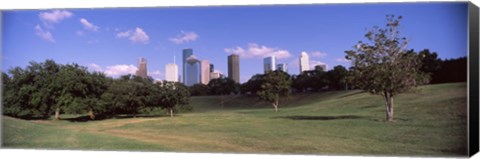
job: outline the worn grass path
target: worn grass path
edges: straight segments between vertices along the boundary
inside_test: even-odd
[[[54,121],[48,120],[28,121],[6,117],[2,117],[3,146],[13,148],[68,149],[111,150],[170,151],[193,152],[256,153],[297,154],[343,154],[356,155],[361,154],[384,155],[447,156],[463,156],[467,153],[466,122],[466,83],[456,83],[425,86],[419,93],[399,95],[395,100],[395,115],[393,123],[386,123],[382,97],[358,91],[341,91],[296,95],[280,103],[280,112],[274,112],[271,106],[252,97],[240,96],[228,96],[223,109],[219,104],[219,97],[210,96],[204,97],[193,97],[191,101],[195,111],[191,113],[181,114],[173,118],[164,116],[115,119],[85,122]]]

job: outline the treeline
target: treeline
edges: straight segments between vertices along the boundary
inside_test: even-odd
[[[223,105],[223,95],[240,94],[255,95],[273,101],[273,97],[290,92],[316,92],[320,91],[354,89],[355,81],[351,80],[352,67],[348,69],[339,65],[328,71],[323,71],[319,66],[313,70],[305,71],[299,75],[291,75],[280,71],[270,74],[256,74],[245,83],[239,84],[228,78],[220,78],[211,80],[207,85],[199,84],[189,87],[180,83],[170,82],[156,82],[151,78],[146,79],[130,75],[124,75],[117,79],[106,77],[103,73],[87,71],[85,67],[74,64],[60,65],[51,60],[47,60],[42,63],[32,62],[25,68],[16,67],[2,73],[3,95],[3,114],[21,118],[48,118],[55,113],[57,119],[60,113],[75,114],[89,113],[91,120],[99,116],[106,117],[121,114],[130,114],[134,116],[141,112],[157,109],[164,109],[171,115],[176,112],[189,111],[193,109],[188,103],[190,95],[219,95],[221,99],[221,105]],[[428,74],[430,78],[430,83],[465,82],[467,77],[467,61],[466,57],[445,60],[439,59],[437,54],[426,49],[417,53],[412,50],[408,52],[417,55],[422,63],[420,70]],[[269,87],[274,83],[282,82],[281,87]],[[272,96],[270,92],[276,92]]]
[[[117,79],[107,77],[102,73],[96,72],[90,73],[85,67],[74,64],[61,65],[52,60],[47,60],[42,63],[32,62],[25,68],[16,67],[8,71],[8,74],[2,71],[3,93],[3,114],[15,117],[28,119],[35,118],[49,118],[53,113],[58,120],[60,113],[75,114],[81,114],[88,113],[92,120],[97,116],[107,117],[119,114],[130,114],[134,116],[142,110],[151,110],[157,108],[168,110],[169,115],[173,115],[173,111],[187,111],[193,109],[188,105],[190,95],[187,87],[180,83],[166,82],[154,82],[152,78],[145,79],[140,77],[129,75],[124,75]]]
[[[431,79],[430,83],[433,84],[440,83],[463,82],[467,81],[467,57],[461,57],[453,59],[447,59],[443,60],[439,58],[437,52],[431,52],[427,49],[424,49],[417,54],[422,58],[422,66],[420,70],[429,74],[430,74]]]
[[[314,92],[336,90],[344,90],[355,89],[354,84],[355,81],[351,81],[351,75],[353,68],[348,69],[340,65],[337,65],[332,70],[324,71],[321,67],[317,67],[313,70],[305,71],[298,75],[290,75],[286,73],[285,74],[291,81],[290,88],[291,92]],[[408,53],[415,54],[422,63],[420,70],[428,74],[430,80],[429,84],[460,82],[466,82],[467,76],[467,61],[466,57],[462,57],[454,59],[441,60],[436,52],[430,52],[427,48],[417,53],[413,50],[409,50]],[[189,87],[189,90],[192,96],[215,95],[240,94],[255,95],[262,89],[261,87],[265,82],[265,74],[256,74],[249,79],[246,83],[239,84],[228,78],[213,79],[208,85],[198,84]]]

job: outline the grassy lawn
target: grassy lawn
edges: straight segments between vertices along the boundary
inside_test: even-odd
[[[394,101],[395,106],[394,123],[385,123],[385,111],[383,98],[356,90],[352,91],[339,91],[294,95],[280,103],[280,112],[275,112],[270,104],[260,101],[256,97],[238,96],[226,96],[223,108],[220,104],[220,96],[192,97],[191,103],[194,107],[194,112],[178,115],[173,118],[164,116],[111,119],[97,121],[79,122],[42,120],[26,121],[3,116],[3,146],[11,148],[124,150],[160,151],[249,153],[302,154],[320,154],[357,155],[361,154],[382,155],[449,156],[465,156],[467,152],[466,100],[466,83],[455,83],[425,86],[418,92],[397,96]]]

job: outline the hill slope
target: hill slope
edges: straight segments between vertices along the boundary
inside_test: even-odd
[[[337,154],[415,155],[430,156],[453,156],[466,155],[467,150],[466,125],[466,83],[455,83],[425,86],[419,93],[404,94],[395,98],[395,114],[393,123],[386,123],[383,97],[357,91],[341,91],[295,95],[281,102],[279,112],[275,112],[269,104],[258,100],[254,97],[240,96],[226,96],[224,106],[219,105],[221,97],[193,97],[191,102],[195,112],[179,115],[173,118],[166,117],[115,119],[90,122],[76,123],[65,121],[27,121],[3,117],[3,147],[65,148],[157,150],[162,151],[209,152],[264,153]],[[104,141],[102,146],[84,144],[84,140],[91,141]],[[129,145],[120,148],[116,145]]]

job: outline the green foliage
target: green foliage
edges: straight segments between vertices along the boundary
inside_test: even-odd
[[[189,102],[190,93],[185,85],[182,84],[177,82],[164,81],[156,84],[157,87],[155,95],[153,99],[153,103],[151,103],[155,106],[159,106],[163,109],[169,110],[170,117],[171,116],[173,116],[174,110],[177,106],[177,111],[190,111],[194,108],[187,106]]]
[[[336,66],[335,65],[334,69],[327,72],[328,81],[329,85],[328,85],[330,90],[341,90],[346,88],[347,80],[346,78],[348,74],[348,70],[344,67],[340,65]]]
[[[185,86],[176,84],[178,89],[174,91],[168,91],[154,84],[152,78],[143,78],[130,75],[126,75],[122,76],[118,79],[107,78],[103,73],[95,72],[88,72],[86,68],[75,64],[69,64],[63,65],[57,64],[52,60],[47,60],[42,63],[31,62],[25,69],[18,67],[9,70],[9,74],[3,72],[2,74],[4,89],[3,114],[15,117],[24,118],[49,118],[55,111],[73,114],[83,114],[88,113],[92,119],[97,115],[109,116],[119,114],[132,114],[134,117],[141,110],[149,107],[162,106],[173,108],[176,104],[183,105],[187,105],[189,96],[188,90]],[[178,111],[185,112],[193,108],[186,106],[181,106]],[[172,96],[179,98],[171,102],[177,103],[172,106],[169,101]],[[159,105],[158,100],[162,101]]]
[[[396,18],[392,15],[387,15],[387,28],[382,29],[376,26],[364,36],[371,42],[369,43],[365,43],[361,41],[351,50],[346,51],[347,59],[352,60],[354,69],[353,75],[354,77],[355,85],[360,88],[368,91],[374,94],[390,94],[394,96],[399,93],[404,93],[412,88],[426,83],[427,76],[422,72],[420,71],[421,63],[420,59],[414,54],[410,54],[406,52],[405,48],[408,42],[406,38],[400,38],[398,28],[400,24],[401,16]]]
[[[261,84],[261,89],[257,94],[261,99],[266,101],[271,102],[275,109],[275,111],[279,111],[278,110],[279,103],[278,102],[280,97],[282,96],[284,97],[289,95],[290,93],[291,80],[289,76],[285,72],[279,71],[270,71],[264,76],[263,81],[265,82]]]
[[[328,78],[327,72],[323,71],[320,67],[316,67],[318,68],[313,70],[304,71],[299,75],[293,77],[292,87],[301,92],[314,91],[319,91],[323,90],[327,88],[330,82]]]
[[[247,82],[241,85],[241,92],[244,94],[252,94],[256,95],[260,90],[261,86],[263,82],[264,74],[257,74],[253,76],[247,81]]]
[[[379,94],[385,97],[386,104],[387,121],[393,121],[393,97],[400,93],[407,92],[420,85],[426,84],[428,81],[428,76],[420,70],[421,65],[421,61],[416,54],[407,52],[405,48],[408,42],[406,38],[402,37],[399,37],[400,33],[398,29],[402,16],[396,17],[392,15],[387,15],[387,23],[386,28],[380,28],[376,26],[371,30],[366,33],[365,37],[368,39],[369,43],[365,43],[361,41],[354,47],[354,50],[345,51],[347,55],[346,58],[352,60],[352,64],[354,69],[353,74],[353,80],[356,87],[367,91],[373,94]]]
[[[391,125],[386,125],[382,122],[383,114],[378,114],[384,109],[375,106],[383,103],[380,96],[372,95],[358,90],[325,92],[304,94],[292,94],[282,107],[283,111],[272,112],[269,104],[258,102],[257,97],[241,96],[230,96],[225,109],[218,109],[215,96],[199,96],[191,98],[191,104],[196,110],[179,118],[171,118],[159,117],[111,119],[92,122],[46,121],[37,122],[21,120],[8,117],[2,117],[2,146],[6,148],[78,149],[107,150],[197,152],[232,153],[248,153],[311,154],[380,155],[432,157],[438,156],[453,157],[466,156],[468,152],[467,123],[466,111],[467,107],[467,83],[451,83],[430,85],[422,87],[422,98],[417,94],[400,94],[396,100],[401,108],[395,113],[402,118]]]
[[[189,87],[189,91],[192,96],[203,96],[208,95],[210,91],[209,92],[209,87],[207,85],[203,84],[194,84],[193,86]]]
[[[239,85],[232,79],[223,77],[223,78],[212,79],[208,84],[208,86],[210,89],[210,94],[215,95],[227,95],[233,93],[238,93],[239,87]]]

